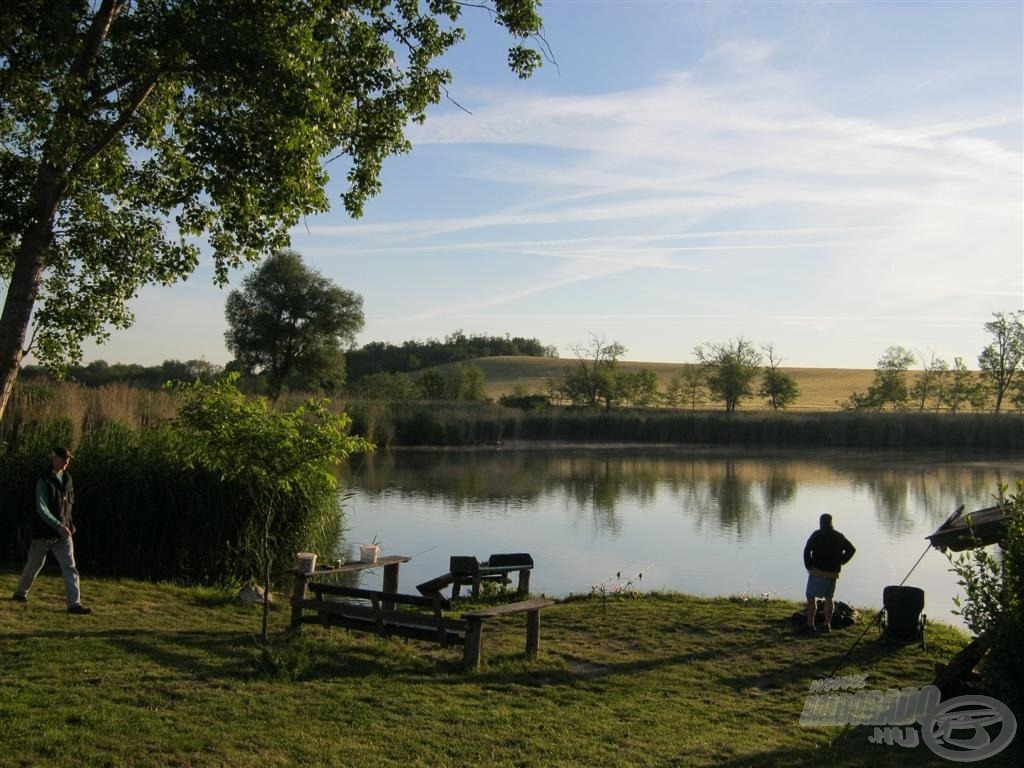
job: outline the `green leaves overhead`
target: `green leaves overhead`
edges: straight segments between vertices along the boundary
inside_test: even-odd
[[[126,304],[143,285],[183,280],[196,268],[202,243],[210,247],[216,279],[225,282],[230,269],[287,246],[289,231],[302,217],[327,210],[328,161],[339,159],[348,183],[341,200],[350,215],[360,216],[368,198],[380,192],[379,174],[385,157],[411,149],[404,130],[410,121],[423,121],[428,106],[439,101],[452,74],[433,63],[464,36],[455,23],[465,5],[485,11],[515,39],[508,65],[522,77],[540,63],[540,54],[525,50],[525,42],[540,39],[539,0],[507,0],[465,4],[449,0],[108,0],[54,2],[10,0],[0,21],[0,280],[10,283],[0,330],[0,361],[5,401],[20,361],[33,308],[35,352],[57,370],[79,359],[82,340],[132,323]]]

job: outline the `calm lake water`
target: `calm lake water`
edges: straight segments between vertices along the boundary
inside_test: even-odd
[[[631,580],[642,591],[665,588],[703,595],[745,595],[803,600],[802,547],[824,511],[859,550],[841,576],[836,598],[861,606],[879,607],[883,586],[899,583],[926,551],[907,583],[925,589],[928,618],[959,625],[951,610],[958,587],[944,555],[928,546],[925,538],[961,503],[969,510],[990,505],[1000,482],[1012,486],[1024,476],[1024,457],[959,456],[860,452],[734,452],[699,449],[540,447],[534,445],[460,451],[394,451],[363,460],[348,476],[350,497],[344,502],[347,547],[377,538],[386,553],[413,556],[401,569],[401,591],[413,592],[416,584],[447,572],[449,555],[530,552],[536,563],[530,591],[558,596],[591,592],[599,584],[609,589]],[[364,585],[379,586],[379,570],[364,574]]]

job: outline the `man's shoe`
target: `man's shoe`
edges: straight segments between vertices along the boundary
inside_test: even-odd
[[[27,603],[28,599],[26,595],[21,593],[15,592],[11,598],[14,602]]]
[[[797,631],[801,634],[813,635],[817,634],[817,630],[815,626],[805,624]]]
[[[831,632],[831,627],[829,624],[825,624],[822,628],[822,632],[826,634],[832,633]]]
[[[87,615],[92,613],[91,609],[85,606],[80,604],[76,604],[67,608],[68,613],[80,615]]]

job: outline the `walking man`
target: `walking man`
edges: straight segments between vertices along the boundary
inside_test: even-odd
[[[855,548],[844,535],[834,529],[831,514],[821,514],[819,521],[819,529],[813,532],[807,541],[803,553],[804,565],[808,572],[808,578],[806,590],[807,605],[806,610],[806,632],[816,633],[815,620],[818,599],[824,600],[824,624],[821,630],[828,634],[831,630],[831,621],[834,608],[833,598],[838,577],[841,569],[855,554]]]
[[[50,455],[50,469],[39,478],[36,485],[35,513],[32,517],[31,541],[26,564],[12,599],[23,603],[28,601],[28,593],[36,577],[43,567],[48,553],[52,552],[60,565],[64,582],[68,612],[74,614],[89,614],[92,610],[81,604],[78,571],[75,563],[72,537],[75,529],[72,519],[72,509],[74,502],[74,490],[71,476],[67,469],[73,456],[66,447],[55,447]]]

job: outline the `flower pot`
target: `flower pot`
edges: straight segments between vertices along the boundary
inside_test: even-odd
[[[303,552],[299,552],[296,556],[296,569],[307,574],[312,574],[314,571],[317,557],[317,553]]]
[[[360,558],[362,562],[368,562],[373,563],[377,562],[380,548],[377,544],[360,544]]]

